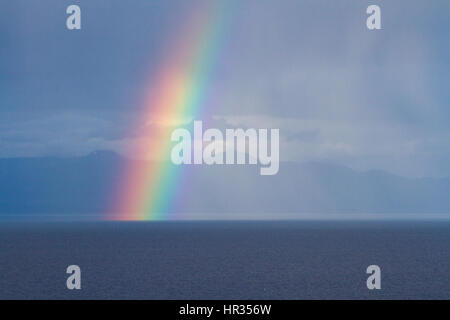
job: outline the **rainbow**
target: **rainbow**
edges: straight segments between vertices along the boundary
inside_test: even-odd
[[[176,200],[177,188],[181,178],[182,167],[172,165],[169,159],[172,144],[170,137],[174,126],[188,122],[195,118],[200,117],[207,94],[207,90],[214,68],[222,48],[233,1],[207,1],[200,7],[193,8],[193,13],[187,23],[178,34],[178,40],[169,49],[162,63],[158,66],[159,70],[153,75],[148,86],[144,106],[144,112],[140,118],[147,120],[147,125],[139,135],[148,139],[140,144],[137,151],[141,154],[147,154],[166,161],[132,161],[126,166],[119,182],[119,190],[114,198],[113,212],[109,218],[115,220],[160,220],[169,219],[169,208]]]

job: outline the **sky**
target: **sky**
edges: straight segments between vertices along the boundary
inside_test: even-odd
[[[450,3],[446,0],[420,1],[352,1],[246,0],[236,2],[231,10],[229,22],[223,35],[221,50],[206,89],[208,95],[202,120],[214,128],[280,128],[280,157],[282,161],[320,161],[343,165],[359,170],[377,169],[409,177],[450,177],[450,80],[450,44],[448,40]],[[3,0],[0,5],[0,157],[80,156],[98,150],[113,150],[129,157],[139,157],[131,146],[141,143],[150,137],[139,136],[139,127],[148,125],[153,119],[142,119],[145,96],[173,41],[182,32],[189,13],[207,0],[127,1]],[[381,6],[382,30],[366,29],[366,8],[370,3]],[[66,7],[72,4],[81,6],[82,29],[69,31],[66,27]]]

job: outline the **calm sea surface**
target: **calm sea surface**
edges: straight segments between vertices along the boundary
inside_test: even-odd
[[[450,299],[450,222],[227,222],[111,223],[52,223],[42,224],[30,223],[0,223],[0,299],[355,299]],[[373,264],[379,265],[382,272],[382,290],[369,291],[366,286],[366,267]],[[79,265],[82,273],[81,290],[66,290],[66,267],[73,264]]]

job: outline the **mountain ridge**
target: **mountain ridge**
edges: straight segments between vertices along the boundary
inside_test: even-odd
[[[206,166],[190,165],[177,184],[177,191],[169,202],[178,204],[169,208],[168,217],[175,213],[194,218],[239,218],[282,217],[295,218],[301,213],[315,214],[349,214],[360,215],[364,213],[381,214],[387,213],[396,215],[409,214],[450,214],[450,178],[405,178],[381,170],[359,171],[343,166],[314,162],[300,163],[282,162],[277,176],[259,176],[256,166]],[[23,215],[53,214],[59,216],[81,216],[93,215],[99,218],[107,217],[115,211],[114,204],[121,195],[125,168],[132,166],[134,161],[145,161],[128,159],[114,152],[98,150],[85,156],[75,157],[8,158],[0,159],[0,218],[13,218]]]

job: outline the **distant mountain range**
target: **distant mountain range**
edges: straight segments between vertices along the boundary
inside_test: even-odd
[[[294,218],[305,215],[368,214],[391,214],[399,216],[406,214],[421,214],[425,216],[433,214],[450,214],[450,178],[438,179],[426,178],[414,179],[401,177],[380,171],[359,172],[345,167],[318,163],[281,163],[279,174],[272,176],[260,176],[258,166],[190,166],[177,185],[177,207],[172,209],[175,217],[212,219],[231,218]],[[102,218],[114,211],[114,198],[119,196],[124,168],[136,160],[130,160],[109,151],[98,151],[84,157],[68,158],[22,158],[0,159],[0,219],[25,219],[41,217],[53,217]]]

